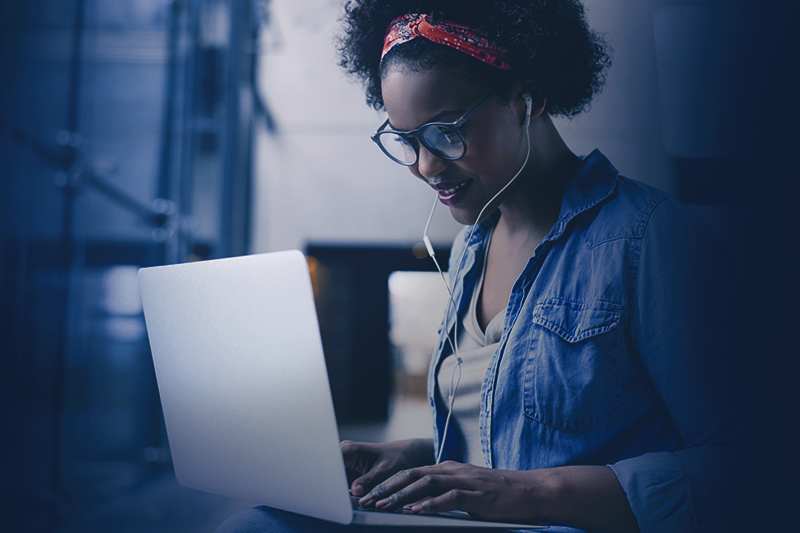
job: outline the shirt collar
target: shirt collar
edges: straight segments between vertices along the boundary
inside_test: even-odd
[[[574,217],[598,204],[608,198],[614,191],[619,173],[605,156],[596,149],[587,156],[582,156],[583,162],[569,183],[562,198],[561,208],[557,222],[553,227],[547,239],[556,240],[563,234],[567,225]]]
[[[597,148],[587,156],[581,156],[583,162],[569,183],[564,193],[558,219],[545,240],[557,240],[564,232],[568,223],[576,216],[601,202],[610,196],[614,190],[619,173],[605,156]],[[501,211],[497,209],[476,227],[468,246],[481,242],[496,223]]]

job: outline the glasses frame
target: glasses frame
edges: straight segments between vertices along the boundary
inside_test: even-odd
[[[419,148],[420,144],[437,157],[449,161],[453,161],[463,158],[467,151],[467,142],[460,130],[467,121],[486,103],[496,94],[497,88],[485,97],[471,110],[454,122],[429,122],[416,129],[408,131],[402,131],[391,129],[386,129],[390,124],[388,118],[371,137],[371,140],[377,144],[384,154],[397,163],[404,166],[414,166],[419,160]],[[453,131],[460,138],[463,148],[461,154],[454,157],[445,155],[428,144],[420,133],[424,130],[433,126],[442,127]],[[402,137],[414,147],[415,155],[414,161],[410,163],[395,157],[384,147],[379,137],[384,134],[392,134]],[[410,143],[410,138],[415,138],[419,144]]]

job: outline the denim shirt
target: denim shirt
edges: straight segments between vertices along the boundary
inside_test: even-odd
[[[752,446],[738,416],[735,385],[741,367],[727,360],[731,323],[727,318],[730,270],[722,242],[695,212],[659,190],[621,176],[599,151],[592,152],[566,187],[558,220],[534,252],[512,289],[500,344],[490,361],[481,389],[480,440],[487,468],[525,470],[571,465],[610,465],[624,489],[642,531],[668,532],[725,530],[744,526],[735,488],[741,487],[741,467]],[[452,246],[449,269],[454,300],[460,318],[464,315],[487,244],[487,232],[500,218],[497,211],[476,227],[470,242],[465,242],[471,226],[464,229]],[[445,318],[429,370],[428,393],[434,419],[434,442],[438,451],[447,408],[439,403],[435,375],[447,347],[445,333],[454,329],[456,312]],[[458,433],[450,428],[445,444],[445,459],[460,460]],[[466,248],[461,269],[456,265]]]

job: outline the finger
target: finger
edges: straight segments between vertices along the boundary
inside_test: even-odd
[[[365,459],[375,453],[374,446],[368,443],[362,443],[345,440],[340,443],[340,448],[346,467],[349,468],[358,469],[361,464],[364,463]]]
[[[374,499],[376,507],[383,509],[394,509],[404,505],[408,507],[418,503],[427,498],[438,497],[450,491],[457,490],[469,494],[476,494],[480,484],[473,471],[475,468],[470,465],[448,462],[439,465],[414,469],[403,471],[378,486],[369,495]],[[451,495],[461,499],[461,493],[455,493]],[[445,504],[450,500],[444,500]],[[460,499],[454,502],[459,503]]]
[[[365,484],[369,483],[369,475],[365,476],[375,467],[374,462],[377,456],[373,446],[367,443],[362,443],[345,440],[340,443],[340,448],[343,458],[348,479],[351,483],[351,492],[357,496],[362,496],[366,491]]]
[[[481,506],[480,498],[477,492],[461,489],[452,489],[438,496],[425,499],[406,506],[409,511],[416,514],[433,514],[455,510],[464,511],[476,515],[480,514],[475,511]]]
[[[459,485],[458,480],[454,477],[431,472],[426,469],[411,469],[399,473],[383,483],[379,484],[370,494],[377,508],[384,509],[393,509],[408,504],[417,502],[429,496],[437,496]]]
[[[378,455],[373,445],[366,443],[360,443],[349,441],[343,441],[339,444],[346,470],[355,472],[360,476],[372,468]]]
[[[351,491],[353,495],[361,497],[373,490],[376,486],[390,478],[394,472],[386,467],[381,463],[376,463],[372,468],[363,475],[354,480],[351,484]],[[369,503],[364,503],[358,502],[362,505],[369,505]]]
[[[409,470],[402,470],[384,480],[379,481],[359,502],[363,506],[371,505],[393,494],[416,479],[416,472],[422,469],[411,469]]]

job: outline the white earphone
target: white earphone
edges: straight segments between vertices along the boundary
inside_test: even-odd
[[[527,128],[530,124],[531,115],[532,111],[532,98],[529,92],[525,92],[522,96],[526,103],[526,116],[525,125]]]

